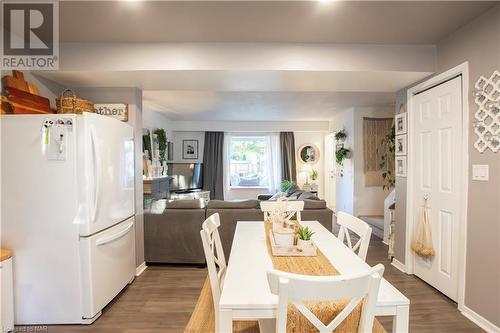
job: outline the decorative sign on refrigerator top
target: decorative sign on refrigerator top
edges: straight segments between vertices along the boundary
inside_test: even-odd
[[[117,119],[121,121],[126,122],[128,121],[128,104],[94,104],[94,112],[98,114],[109,116]]]

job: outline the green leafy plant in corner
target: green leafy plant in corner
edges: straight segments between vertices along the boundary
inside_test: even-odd
[[[280,186],[281,193],[282,192],[286,192],[291,188],[297,185],[296,184],[294,181],[287,180],[283,180]]]
[[[344,142],[345,141],[347,137],[347,133],[346,133],[345,129],[342,129],[334,134],[334,137],[336,141]]]
[[[159,154],[160,162],[164,162],[166,160],[165,157],[167,145],[167,141],[166,134],[165,130],[161,128],[156,128],[158,129],[155,129],[154,133],[157,137],[159,148]]]
[[[382,177],[384,182],[383,189],[389,189],[395,187],[395,168],[394,164],[395,148],[395,126],[393,125],[390,130],[381,141],[381,148],[377,149],[377,153],[380,154],[380,159],[379,166],[380,170],[383,170]]]
[[[311,239],[312,235],[316,232],[314,232],[307,228],[309,227],[301,227],[298,231],[299,240],[300,239],[306,241],[312,240]]]
[[[318,171],[315,169],[313,169],[310,174],[311,180],[313,181],[317,180],[318,176]]]
[[[336,159],[336,163],[341,166],[343,165],[343,161],[346,159],[350,158],[351,152],[351,150],[347,148],[341,147],[342,148],[338,148],[335,153]]]

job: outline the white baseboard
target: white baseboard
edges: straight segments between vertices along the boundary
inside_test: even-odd
[[[398,259],[393,258],[391,264],[393,266],[399,270],[404,273],[406,273],[406,266],[397,260]]]
[[[136,268],[136,277],[141,275],[147,268],[146,263],[144,262]]]
[[[462,314],[467,318],[489,333],[500,333],[500,328],[489,321],[475,312],[469,308],[467,306],[463,305]]]

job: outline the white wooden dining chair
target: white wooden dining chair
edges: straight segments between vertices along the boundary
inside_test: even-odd
[[[218,307],[223,286],[226,269],[226,263],[218,228],[220,225],[220,218],[218,213],[215,213],[207,218],[202,225],[202,229],[200,232],[202,240],[204,252],[206,259],[207,266],[213,300],[215,316],[215,326],[217,331],[219,320],[219,312]]]
[[[272,212],[277,210],[280,208],[279,206],[287,212],[285,219],[288,223],[295,215],[297,222],[301,222],[301,213],[304,209],[304,201],[261,201],[260,204],[261,209],[264,214],[264,220],[268,219]]]
[[[339,212],[337,215],[337,222],[340,226],[338,237],[342,242],[346,244],[354,252],[358,251],[357,255],[366,262],[366,258],[371,237],[372,229],[367,223],[356,217],[344,212]],[[353,245],[349,231],[354,232],[360,239]]]
[[[219,306],[226,270],[226,263],[222,245],[218,229],[220,225],[220,217],[217,212],[207,218],[203,223],[200,233],[207,265],[210,289],[209,290],[207,282],[205,282],[194,310],[188,323],[184,331],[186,333],[219,333]],[[233,324],[233,332],[238,333],[242,332],[249,333],[254,333],[259,332],[259,323],[256,321],[235,321]],[[210,300],[209,291],[211,291],[211,295],[213,303]]]
[[[381,263],[363,273],[352,275],[324,276],[311,276],[294,274],[275,270],[268,272],[268,281],[272,293],[278,296],[278,305],[276,323],[276,333],[285,333],[287,324],[288,304],[292,303],[305,318],[321,332],[331,332],[342,323],[345,318],[355,309],[358,304],[364,300],[357,333],[363,333],[372,332],[374,317],[374,312],[381,279],[385,268]],[[349,303],[337,315],[327,326],[319,319],[304,305],[303,301],[334,301],[350,299]]]

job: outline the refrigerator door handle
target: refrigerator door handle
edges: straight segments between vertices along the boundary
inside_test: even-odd
[[[99,246],[107,244],[112,242],[126,235],[134,225],[134,222],[131,222],[126,228],[114,234],[104,237],[100,238],[96,240],[96,245]]]
[[[101,167],[102,169],[101,157],[95,131],[95,127],[91,126],[90,129],[90,135],[92,144],[93,162],[94,180],[93,178],[94,184],[94,202],[92,206],[91,215],[91,221],[95,222],[97,214],[100,197],[101,177]]]

